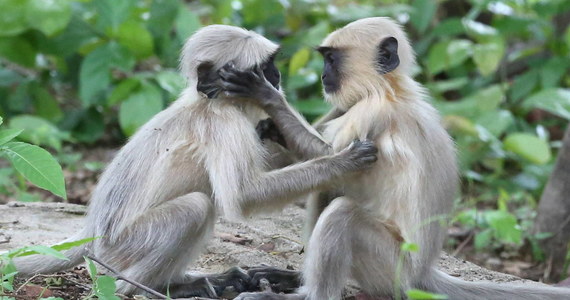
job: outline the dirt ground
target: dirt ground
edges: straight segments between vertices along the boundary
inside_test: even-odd
[[[303,256],[303,248],[302,229],[305,210],[297,206],[290,206],[278,214],[251,218],[241,223],[231,222],[220,218],[217,223],[214,236],[204,249],[204,253],[193,265],[189,266],[189,270],[198,272],[213,273],[221,272],[233,266],[250,267],[263,264],[297,270],[301,267]],[[83,225],[85,206],[61,203],[28,203],[24,204],[12,202],[6,205],[0,205],[0,251],[12,249],[28,245],[51,245],[71,236]],[[45,291],[43,296],[52,295],[74,300],[89,293],[90,283],[84,269],[79,268],[58,275],[39,277],[31,281],[37,285],[28,285],[20,290],[21,299],[35,299],[49,278],[64,278],[64,285],[54,285]],[[514,282],[540,285],[538,283],[485,269],[442,253],[439,268],[449,274],[470,281]],[[349,285],[347,292],[347,299],[366,299],[356,295],[358,290],[355,285]]]

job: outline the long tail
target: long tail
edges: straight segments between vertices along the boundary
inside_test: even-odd
[[[23,275],[46,274],[60,271],[71,268],[79,264],[83,261],[83,256],[87,254],[88,250],[87,251],[88,244],[77,246],[63,252],[63,254],[69,259],[67,260],[59,259],[51,256],[43,255],[35,255],[20,257],[16,257],[13,261],[19,274]],[[90,237],[84,230],[74,236],[62,242],[62,243],[71,242]]]
[[[424,288],[429,291],[448,295],[450,300],[478,300],[482,299],[491,300],[508,300],[512,299],[523,300],[570,300],[570,289],[553,287],[543,287],[535,285],[527,286],[512,284],[503,284],[480,282],[469,282],[458,279],[448,275],[438,270],[432,269],[431,276],[427,276],[423,282]]]

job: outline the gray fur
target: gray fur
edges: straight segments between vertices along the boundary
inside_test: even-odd
[[[335,300],[341,298],[343,287],[350,277],[357,281],[363,291],[372,296],[395,296],[394,284],[399,279],[399,293],[405,297],[404,291],[415,288],[442,293],[457,300],[494,299],[570,299],[570,290],[562,288],[521,287],[516,285],[465,282],[446,275],[436,270],[434,264],[439,256],[445,236],[445,222],[449,219],[459,179],[453,141],[443,127],[437,111],[426,101],[427,95],[423,87],[412,79],[410,71],[415,63],[413,52],[401,27],[387,18],[367,18],[352,23],[330,34],[320,46],[329,48],[342,49],[344,60],[341,88],[333,93],[324,95],[336,108],[318,124],[326,145],[331,145],[333,152],[341,149],[355,139],[371,139],[379,149],[379,160],[369,170],[346,178],[339,188],[344,196],[334,199],[321,214],[317,211],[310,212],[310,217],[318,219],[309,241],[303,272],[304,284],[296,295],[276,295],[248,293],[238,296],[238,300],[279,299]],[[294,132],[283,132],[287,145],[303,145],[292,148],[301,156],[319,156],[318,149],[328,150],[319,140],[309,136],[313,133],[305,129],[302,123],[286,125],[281,122],[295,122],[294,113],[287,113],[286,107],[278,101],[271,101],[281,109],[266,109],[282,132],[294,128]],[[377,44],[388,36],[398,39],[400,66],[389,73],[381,74],[373,67]],[[415,243],[420,247],[418,252],[405,253],[401,273],[396,273],[402,242]],[[327,204],[322,193],[310,207],[319,211]],[[304,145],[311,142],[318,145]]]
[[[230,218],[237,218],[257,212],[275,210],[292,201],[298,195],[320,187],[348,172],[359,170],[370,163],[362,159],[370,155],[371,144],[353,144],[337,154],[326,156],[276,170],[269,171],[266,164],[267,153],[255,131],[256,123],[267,115],[250,103],[227,98],[209,99],[196,91],[196,68],[202,61],[210,61],[220,67],[231,61],[239,68],[248,68],[263,61],[276,50],[276,45],[256,33],[230,26],[212,25],[201,29],[187,41],[182,56],[182,69],[189,81],[188,87],[172,105],[155,116],[142,127],[119,152],[103,173],[93,194],[87,216],[86,227],[70,241],[93,236],[103,236],[84,247],[73,249],[65,253],[71,260],[66,262],[40,256],[23,257],[14,260],[21,275],[57,271],[81,263],[81,256],[89,252],[120,271],[128,278],[156,289],[163,289],[169,284],[182,284],[194,279],[184,273],[188,265],[199,254],[212,232],[218,213]],[[136,292],[135,287],[119,281],[118,292],[125,294]]]

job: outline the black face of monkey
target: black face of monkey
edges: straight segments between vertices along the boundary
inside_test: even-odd
[[[279,88],[280,78],[280,73],[276,66],[275,65],[274,61],[275,55],[272,55],[268,60],[261,65],[265,78],[276,88],[278,89]]]
[[[390,72],[397,68],[400,62],[399,57],[397,52],[398,46],[398,41],[393,37],[388,37],[381,41],[377,48],[377,63],[378,65],[376,69],[380,74],[385,74]]]
[[[341,75],[340,69],[342,64],[342,55],[340,50],[332,48],[326,47],[319,47],[317,50],[320,52],[324,59],[324,65],[323,72],[321,77],[325,92],[330,93],[334,93],[340,89]]]

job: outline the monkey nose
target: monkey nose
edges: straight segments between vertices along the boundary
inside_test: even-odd
[[[321,80],[324,80],[326,78],[326,74],[323,73],[321,76]]]

